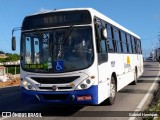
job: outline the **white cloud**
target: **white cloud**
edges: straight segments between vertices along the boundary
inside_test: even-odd
[[[40,12],[44,12],[49,11],[49,9],[41,8],[37,11]]]

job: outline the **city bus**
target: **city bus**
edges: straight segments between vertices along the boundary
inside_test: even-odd
[[[137,84],[137,78],[143,74],[143,60],[140,37],[134,33],[117,23],[101,13],[91,8],[72,8],[66,9],[53,10],[34,14],[25,17],[21,27],[20,54],[21,58],[20,67],[20,78],[21,82],[20,85],[23,102],[28,103],[60,104],[91,105],[97,105],[103,102],[104,103],[112,105],[115,100],[117,92],[126,86],[130,84],[134,85]],[[12,36],[12,51],[16,49],[16,40],[15,36]],[[16,31],[18,29],[13,29],[12,34]]]

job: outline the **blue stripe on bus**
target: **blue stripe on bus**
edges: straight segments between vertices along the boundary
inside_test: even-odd
[[[30,104],[34,103],[55,104],[88,104],[97,105],[98,103],[98,86],[92,86],[88,89],[84,90],[66,91],[65,92],[55,91],[57,92],[51,91],[33,91],[25,90],[25,89],[21,87],[22,98],[22,102],[27,103],[32,103]],[[64,100],[48,100],[44,99],[43,95],[66,95],[66,94],[68,95],[66,99]],[[91,95],[92,99],[90,100],[83,100],[79,101],[77,100],[77,96],[86,96],[84,95],[88,96],[86,95]],[[73,101],[73,97],[71,96],[75,96],[75,98]],[[37,99],[40,98],[40,101]],[[36,97],[37,95],[38,97],[38,98]]]

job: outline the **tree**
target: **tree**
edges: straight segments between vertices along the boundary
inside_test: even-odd
[[[0,51],[0,54],[6,54],[2,51]]]
[[[20,60],[20,55],[16,54],[6,53],[7,58],[0,58],[0,62],[13,62],[19,60]]]

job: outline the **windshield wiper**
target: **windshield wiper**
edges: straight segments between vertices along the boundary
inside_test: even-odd
[[[60,40],[60,45],[63,45],[66,41],[73,30],[74,26],[72,24],[67,31],[65,33],[61,41]]]
[[[44,40],[48,39],[48,37],[45,33],[44,36],[45,34],[45,38],[44,38],[42,33],[41,33],[37,28],[33,30],[35,31],[39,34],[37,35]]]
[[[68,30],[67,28],[67,30],[62,38],[62,40],[60,42],[60,49],[58,53],[58,58],[62,58],[63,54],[62,56],[62,46],[66,41],[73,30],[74,26],[72,24],[69,28]]]

